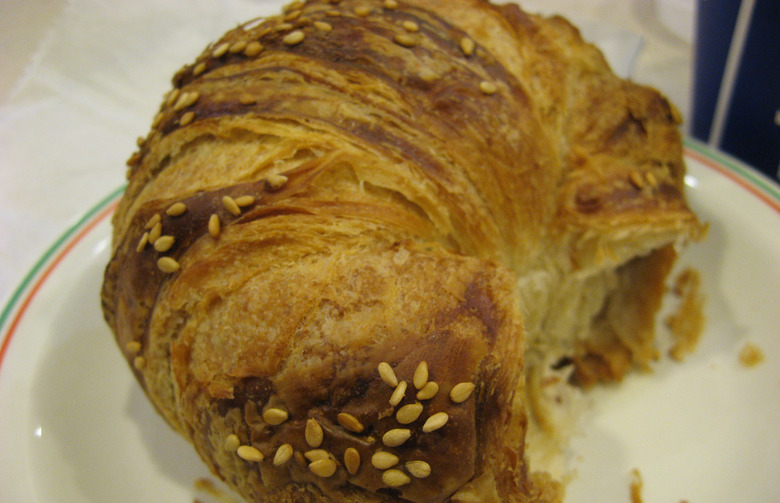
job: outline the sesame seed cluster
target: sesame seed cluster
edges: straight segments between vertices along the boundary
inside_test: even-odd
[[[443,411],[426,414],[426,403],[436,397],[441,385],[430,378],[427,361],[419,361],[410,380],[399,380],[393,367],[387,362],[380,362],[375,370],[385,389],[390,410],[384,413],[388,417],[392,416],[396,424],[376,438],[373,426],[364,424],[355,415],[343,411],[336,414],[335,420],[341,430],[338,434],[352,438],[355,444],[337,451],[326,449],[328,432],[316,417],[294,418],[281,403],[276,402],[262,411],[261,418],[269,428],[281,427],[290,421],[305,421],[301,442],[286,441],[277,445],[242,443],[234,432],[224,438],[223,448],[247,463],[268,463],[277,468],[284,468],[289,461],[306,467],[310,474],[320,479],[328,479],[342,471],[347,481],[364,470],[376,470],[380,475],[382,484],[388,488],[402,488],[435,474],[435,470],[428,461],[405,455],[403,447],[415,436],[427,435],[437,431],[446,433],[450,415]],[[475,386],[472,382],[464,381],[451,386],[448,392],[448,402],[451,407],[462,407],[474,394]],[[362,459],[359,447],[370,445],[371,454],[369,459]],[[405,397],[415,397],[413,402],[398,407]],[[294,445],[306,445],[306,450],[297,450]]]
[[[382,14],[402,12],[405,7],[394,0],[375,2],[365,0],[356,2],[336,1],[294,1],[283,8],[283,15],[249,21],[206,49],[193,63],[182,68],[174,79],[174,87],[163,97],[163,105],[153,120],[151,137],[156,129],[164,135],[177,129],[186,127],[201,119],[213,116],[208,90],[199,85],[209,74],[227,66],[257,59],[265,55],[284,50],[291,50],[306,43],[308,39],[327,36],[340,28],[339,20],[357,19],[372,20],[383,26],[389,22]],[[411,12],[404,12],[405,17],[391,18],[389,24],[393,27],[386,35],[398,46],[411,50],[421,46],[425,43],[426,31],[422,21],[414,20]],[[462,57],[469,58],[484,55],[473,39],[464,34],[451,41]],[[501,90],[500,83],[485,75],[475,87],[486,97],[496,94]],[[141,161],[148,138],[138,138],[138,144],[141,150],[133,154],[128,161],[128,178]],[[243,92],[236,99],[237,103],[248,108],[258,104],[258,97],[249,92]],[[429,68],[419,68],[421,80],[430,81],[436,78]]]
[[[150,246],[157,252],[161,254],[171,251],[177,241],[175,235],[169,234],[163,234],[163,221],[161,213],[154,213],[143,227],[143,233],[137,243],[136,251],[140,253]],[[249,193],[235,197],[228,195],[217,196],[219,203],[214,204],[215,208],[219,206],[229,214],[235,217],[241,216],[244,210],[256,204],[261,196],[256,196]],[[162,254],[157,260],[157,266],[160,271],[167,274],[172,274],[180,270],[180,265],[175,258]],[[279,174],[271,174],[262,181],[268,191],[279,191],[287,182],[289,177]],[[208,217],[206,228],[211,237],[218,238],[221,232],[223,223],[217,212],[212,212]],[[176,218],[185,215],[188,209],[185,202],[179,201],[170,205],[164,212],[174,222]],[[199,225],[190,223],[191,227]]]

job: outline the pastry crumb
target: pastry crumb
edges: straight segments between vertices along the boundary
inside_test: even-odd
[[[681,272],[677,277],[672,288],[672,293],[680,299],[677,309],[664,320],[671,333],[673,341],[668,353],[671,358],[677,361],[682,361],[696,349],[704,326],[704,317],[703,310],[704,300],[701,291],[701,279],[698,271],[688,268]]]
[[[634,468],[631,472],[630,495],[631,503],[642,503],[642,498],[641,493],[643,485],[642,475],[638,469]]]
[[[764,361],[764,355],[760,347],[748,341],[742,348],[739,354],[739,360],[742,365],[746,367],[753,367]]]

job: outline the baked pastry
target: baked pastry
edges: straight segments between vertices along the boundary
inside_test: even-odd
[[[677,245],[700,236],[703,228],[684,201],[679,117],[660,93],[613,76],[601,55],[565,19],[528,15],[515,5],[497,6],[481,0],[348,1],[293,2],[281,15],[236,27],[177,73],[150,131],[128,163],[129,184],[114,217],[113,249],[102,292],[103,312],[140,384],[164,418],[191,442],[212,471],[250,501],[473,502],[557,501],[563,497],[560,484],[546,475],[547,466],[529,466],[525,437],[529,419],[542,433],[553,434],[561,383],[570,388],[615,379],[655,358],[653,322]],[[528,444],[541,451],[549,445],[542,440]]]

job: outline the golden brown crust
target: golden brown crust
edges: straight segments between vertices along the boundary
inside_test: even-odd
[[[634,364],[645,364],[654,356],[652,321],[677,240],[698,238],[702,228],[684,203],[680,141],[674,109],[656,92],[616,78],[598,53],[564,19],[532,17],[513,5],[499,7],[480,0],[358,1],[299,3],[280,16],[237,27],[178,72],[150,132],[130,161],[129,185],[114,218],[114,244],[102,294],[104,314],[140,383],[163,416],[193,444],[212,470],[251,501],[555,501],[561,494],[558,484],[530,470],[525,460],[524,314],[533,357],[555,330],[573,337],[563,343],[583,383],[619,378]],[[411,379],[423,360],[439,392],[418,400]],[[376,370],[385,361],[409,388],[399,403],[389,403],[394,390]],[[599,295],[567,305],[561,284],[583,295],[583,285],[599,284]],[[541,274],[548,278],[544,296],[536,297],[516,284]],[[370,460],[379,449],[398,455],[399,464],[376,469]],[[407,425],[395,417],[401,406],[421,404],[421,416]],[[457,383],[474,383],[474,393],[458,404],[447,395]],[[446,412],[446,425],[426,432],[425,419]],[[305,457],[314,448],[326,452],[321,462]]]

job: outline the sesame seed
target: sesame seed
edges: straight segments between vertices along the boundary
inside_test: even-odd
[[[449,395],[451,400],[455,403],[461,403],[466,401],[471,395],[475,387],[474,383],[468,382],[463,382],[455,385],[451,390]]]
[[[464,55],[469,56],[473,54],[475,49],[475,44],[472,39],[467,37],[463,37],[460,41],[459,45]]]
[[[186,107],[190,106],[197,102],[200,96],[198,92],[196,91],[191,91],[193,92],[185,93],[187,97],[185,104]]]
[[[164,113],[160,112],[155,115],[155,116],[152,123],[152,128],[157,128],[162,122],[164,118]]]
[[[409,48],[413,47],[417,45],[417,39],[411,35],[404,33],[396,34],[393,39],[394,42],[402,46]]]
[[[192,123],[195,117],[195,113],[191,111],[187,112],[187,113],[183,114],[179,121],[180,126],[184,127]]]
[[[151,229],[149,232],[149,242],[153,244],[161,235],[162,229],[161,223],[157,222]]]
[[[212,214],[209,219],[208,224],[208,230],[210,235],[215,238],[219,236],[220,232],[220,222],[219,218],[217,214]]]
[[[419,400],[429,400],[435,397],[439,390],[439,386],[435,381],[430,381],[425,384],[425,386],[417,393],[416,398]]]
[[[175,243],[175,238],[169,235],[165,235],[159,237],[154,244],[154,249],[158,252],[163,253],[169,251]]]
[[[247,445],[242,445],[237,448],[237,455],[241,458],[247,461],[252,462],[259,462],[263,460],[264,456],[257,448]]]
[[[382,440],[384,444],[388,447],[397,447],[401,445],[407,441],[411,436],[411,430],[407,429],[399,428],[389,430],[383,435]]]
[[[159,258],[157,262],[158,267],[162,272],[170,274],[174,273],[179,270],[180,264],[174,259],[170,257],[165,256]]]
[[[405,20],[404,22],[403,20],[402,26],[405,30],[411,33],[415,33],[419,31],[419,25],[413,21],[409,20]]]
[[[431,472],[431,468],[428,462],[418,460],[414,460],[405,463],[405,467],[408,472],[413,476],[418,479],[425,478],[429,476]]]
[[[136,140],[136,144],[138,147],[142,147],[145,142],[145,138],[141,136],[139,136]]]
[[[187,208],[185,204],[181,202],[176,202],[166,209],[166,215],[174,217],[184,214],[186,212]]]
[[[226,194],[222,199],[222,203],[225,209],[235,216],[241,215],[241,210],[234,199]]]
[[[243,93],[239,95],[238,100],[240,104],[245,105],[251,105],[256,103],[257,99],[252,95],[248,93]]]
[[[286,463],[292,457],[294,452],[293,448],[290,443],[285,443],[278,448],[275,454],[272,462],[274,466],[280,466]]]
[[[384,484],[390,487],[400,487],[408,484],[412,481],[406,474],[401,471],[397,469],[391,469],[386,471],[382,475],[382,480]]]
[[[338,17],[341,16],[341,12],[337,10],[329,10],[324,13],[328,16],[334,17]]]
[[[278,24],[274,27],[274,31],[279,32],[287,31],[291,30],[295,27],[292,23],[283,22]]]
[[[240,441],[237,435],[233,434],[229,434],[225,439],[224,444],[224,448],[228,451],[236,451],[240,445]]]
[[[205,62],[200,62],[194,67],[193,72],[193,76],[197,76],[202,74],[206,71],[206,66]]]
[[[265,48],[261,43],[256,41],[253,41],[249,43],[244,51],[244,55],[248,57],[253,57],[258,55]]]
[[[248,44],[246,40],[241,40],[234,43],[229,47],[228,52],[232,54],[237,54],[243,52],[246,48]]]
[[[416,389],[422,389],[428,381],[428,367],[426,361],[421,361],[418,365],[414,373],[413,378],[413,383]]]
[[[394,407],[399,404],[404,397],[407,389],[408,385],[406,381],[402,381],[398,383],[389,400],[390,405]]]
[[[159,214],[154,214],[147,222],[144,227],[146,229],[150,229],[154,227],[157,224],[161,222],[161,215]]]
[[[640,172],[636,171],[632,171],[629,176],[629,180],[634,187],[638,189],[642,189],[645,185],[644,180]]]
[[[449,417],[447,413],[443,412],[438,413],[434,414],[428,418],[422,428],[423,432],[428,433],[439,429],[443,427],[448,421]]]
[[[148,231],[143,234],[138,243],[136,249],[137,252],[141,252],[149,242],[149,233]]]
[[[657,179],[653,173],[648,171],[645,175],[645,178],[647,182],[651,187],[655,187],[658,183]]]
[[[293,456],[299,466],[303,466],[302,467],[307,465],[306,460],[304,456],[301,452],[298,451],[294,451]]]
[[[482,81],[479,85],[480,90],[481,90],[484,94],[489,95],[495,94],[498,90],[497,86],[493,83],[488,81]]]
[[[310,447],[317,448],[322,444],[324,435],[323,430],[319,423],[314,419],[310,418],[307,421],[304,434],[306,442]]]
[[[143,370],[146,366],[146,359],[142,356],[136,356],[133,361],[133,365],[135,369],[139,370]]]
[[[418,403],[414,403],[405,405],[398,409],[396,415],[396,419],[399,423],[404,424],[409,424],[417,420],[421,414],[423,410],[422,404]]]
[[[278,190],[286,184],[288,180],[287,176],[276,174],[270,174],[266,179],[266,186],[268,189],[273,191]]]
[[[385,362],[380,362],[377,368],[380,376],[383,381],[390,386],[394,388],[398,385],[398,381],[395,373],[389,363]]]
[[[283,39],[283,44],[290,46],[296,45],[300,43],[304,40],[305,36],[304,32],[300,30],[295,30],[286,35]]]
[[[243,195],[245,196],[240,196],[236,198],[235,199],[236,204],[241,208],[249,206],[253,204],[256,200],[254,196],[248,195]]]
[[[173,105],[177,100],[180,97],[181,91],[179,88],[174,88],[169,94],[165,104],[168,106],[173,106]]]
[[[324,459],[329,459],[330,455],[326,450],[322,449],[312,449],[304,453],[304,457],[311,462]]]
[[[385,0],[384,5],[383,3],[384,8],[389,9],[395,9],[399,6],[396,0]]]
[[[192,92],[186,92],[180,95],[173,107],[175,111],[179,111],[184,109],[194,104],[199,98],[199,94],[196,90]]]
[[[289,416],[288,412],[284,410],[277,408],[269,408],[263,412],[262,416],[265,422],[271,425],[277,425],[281,424],[287,420]]]
[[[215,48],[212,53],[212,57],[217,58],[219,58],[226,54],[230,47],[230,43],[226,42],[224,42]]]
[[[360,466],[361,460],[359,452],[354,448],[350,447],[345,450],[344,455],[344,464],[346,469],[349,474],[354,475],[356,474]]]
[[[350,431],[357,433],[361,433],[364,429],[363,425],[357,418],[352,415],[348,413],[342,412],[337,415],[337,420],[341,426]]]
[[[133,353],[138,353],[141,349],[141,343],[138,341],[130,341],[126,344],[126,348],[128,352]]]
[[[310,471],[316,475],[322,478],[328,478],[335,474],[337,469],[337,465],[335,461],[331,459],[323,459],[312,462],[309,466]]]
[[[293,21],[299,18],[302,14],[302,10],[298,9],[290,12],[288,14],[284,16],[284,20],[288,22]]]
[[[380,470],[384,470],[392,467],[398,464],[399,460],[398,456],[386,451],[378,451],[372,455],[371,462],[373,467]]]
[[[325,33],[329,33],[332,29],[332,25],[326,22],[322,21],[315,21],[313,24],[316,29]]]

